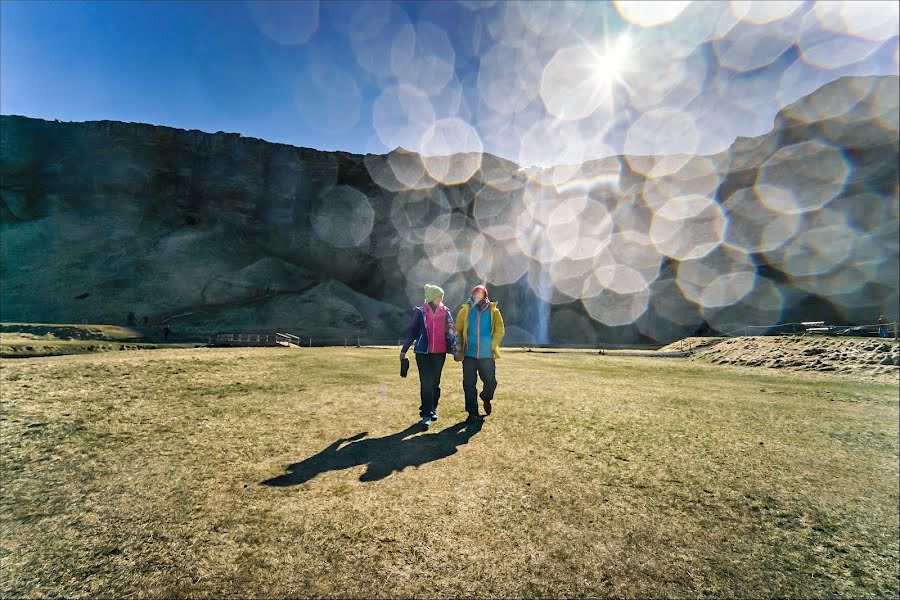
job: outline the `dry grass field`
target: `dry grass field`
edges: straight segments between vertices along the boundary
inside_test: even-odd
[[[400,379],[395,349],[198,348],[145,350],[3,360],[0,369],[2,468],[0,511],[0,594],[4,597],[489,597],[583,596],[750,597],[898,596],[900,553],[898,514],[898,389],[895,381],[858,380],[847,375],[727,366],[677,359],[507,351],[498,362],[499,389],[494,413],[479,424],[464,426],[460,365],[447,361],[439,420],[427,433],[416,430],[418,378],[414,366],[409,379]]]

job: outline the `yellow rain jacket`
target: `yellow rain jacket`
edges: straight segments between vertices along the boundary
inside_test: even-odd
[[[503,319],[495,301],[491,301],[490,306],[492,354],[495,359],[500,356],[499,347],[501,341],[505,334],[505,328]],[[466,350],[469,306],[468,301],[462,305],[457,315],[454,325],[458,336],[460,348],[460,353],[464,355]]]

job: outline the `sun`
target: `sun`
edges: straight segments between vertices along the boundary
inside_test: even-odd
[[[577,44],[559,49],[544,67],[541,79],[540,95],[546,109],[549,113],[565,121],[573,121],[587,117],[603,106],[612,111],[617,87],[632,93],[623,76],[635,66],[631,64],[634,42],[628,32],[623,32],[617,36],[605,36],[602,41],[592,41],[576,34]]]
[[[631,36],[626,33],[618,37],[614,43],[606,48],[603,52],[592,51],[596,60],[593,77],[599,82],[606,83],[610,83],[614,81],[621,81],[621,74],[625,68],[629,52],[631,50],[633,43]]]

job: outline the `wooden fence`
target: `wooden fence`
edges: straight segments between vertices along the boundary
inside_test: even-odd
[[[210,338],[210,345],[239,346],[273,346],[280,345],[278,341],[278,333],[218,333]]]

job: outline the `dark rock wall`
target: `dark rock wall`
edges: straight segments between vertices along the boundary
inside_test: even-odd
[[[284,329],[303,335],[397,339],[425,281],[444,284],[447,304],[456,308],[472,285],[485,279],[504,310],[512,341],[595,342],[667,341],[683,335],[720,331],[736,324],[768,324],[787,320],[872,321],[882,314],[897,319],[898,205],[897,77],[840,79],[782,111],[769,135],[737,140],[728,152],[714,157],[686,157],[665,168],[667,157],[616,157],[582,165],[570,179],[613,167],[617,185],[591,188],[587,197],[612,215],[617,241],[643,237],[640,248],[658,248],[648,262],[627,248],[614,256],[616,265],[641,272],[645,288],[600,294],[587,301],[559,280],[541,283],[540,257],[517,250],[532,221],[522,220],[530,186],[551,190],[554,203],[571,196],[546,170],[520,170],[515,164],[485,154],[472,178],[450,185],[416,173],[423,160],[399,150],[384,157],[290,147],[243,136],[111,121],[67,123],[4,115],[0,119],[0,213],[2,236],[0,309],[4,321],[121,323],[129,311],[197,338],[222,330]],[[726,219],[713,252],[688,268],[683,250],[664,251],[652,226],[654,213],[691,194],[712,198]],[[755,273],[751,293],[728,293],[741,282],[735,261],[748,262]],[[585,258],[570,261],[572,273],[585,278]],[[613,247],[597,244],[596,256]],[[541,293],[551,304],[536,301]]]

